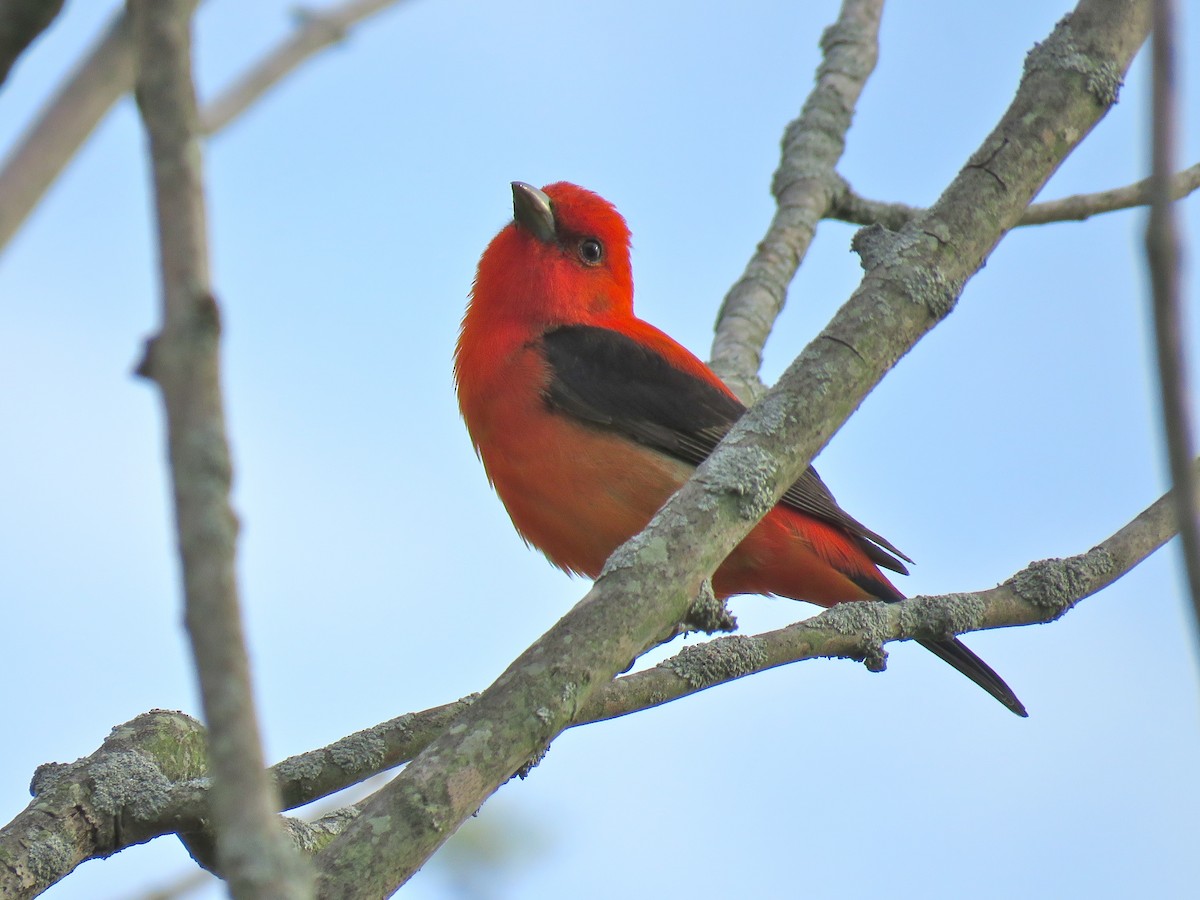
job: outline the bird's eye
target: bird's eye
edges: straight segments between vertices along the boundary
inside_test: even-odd
[[[579,246],[578,253],[580,258],[586,265],[593,266],[600,264],[603,258],[603,248],[600,242],[593,238],[583,239]]]

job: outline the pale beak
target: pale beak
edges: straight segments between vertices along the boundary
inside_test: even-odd
[[[526,183],[515,181],[512,185],[514,213],[514,219],[519,226],[527,230],[540,240],[547,243],[556,239],[556,225],[550,197],[540,190]]]

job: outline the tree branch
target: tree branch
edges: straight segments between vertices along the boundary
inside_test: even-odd
[[[183,572],[187,628],[198,673],[209,738],[214,787],[212,801],[221,871],[236,898],[312,896],[311,882],[288,843],[275,814],[279,804],[263,763],[240,613],[235,563],[237,524],[230,502],[232,466],[226,437],[219,371],[219,316],[208,273],[206,221],[195,98],[191,72],[191,18],[196,0],[130,0],[128,8],[138,58],[136,97],[147,132],[153,171],[163,310],[162,330],[149,344],[139,372],[159,383],[164,401],[178,540]]]
[[[1182,239],[1172,200],[1171,174],[1175,169],[1178,140],[1177,53],[1175,43],[1178,17],[1173,0],[1154,0],[1154,21],[1152,35],[1152,174],[1149,180],[1151,201],[1145,240],[1152,294],[1163,420],[1172,481],[1175,486],[1176,506],[1187,582],[1192,603],[1194,637],[1200,647],[1200,509],[1197,505],[1195,473],[1190,463],[1193,456],[1193,432],[1181,280]]]
[[[492,792],[567,727],[596,691],[685,616],[704,579],[770,508],[884,373],[953,308],[964,285],[1061,162],[1113,104],[1121,79],[1148,29],[1147,4],[1113,0],[1083,0],[1030,55],[1015,99],[994,130],[933,207],[899,233],[875,237],[863,283],[826,329],[637,537],[616,550],[590,592],[555,626],[526,651],[457,720],[369,802],[362,815],[318,855],[320,896],[346,898],[384,896],[403,883]]]
[[[88,859],[104,858],[129,847],[166,834],[177,834],[201,864],[214,869],[209,801],[212,797],[207,750],[209,741],[202,725],[184,713],[154,710],[116,728],[93,754],[69,764],[48,763],[37,768],[30,787],[34,800],[0,831],[0,899],[19,900],[36,897]],[[358,813],[354,807],[346,807],[309,822],[288,818],[278,819],[293,847],[310,855],[320,849]],[[354,735],[313,754],[334,752]],[[409,719],[437,719],[425,712]],[[284,893],[270,895],[291,898],[302,895]]]
[[[1073,195],[1055,200],[1032,204],[1016,223],[1018,227],[1068,221],[1082,221],[1099,214],[1147,205],[1151,200],[1151,179],[1145,179],[1122,187],[1094,193]],[[862,198],[842,179],[840,190],[836,195],[827,217],[839,221],[866,226],[878,224],[890,230],[898,230],[922,212],[920,208],[898,203],[888,203]],[[1200,188],[1200,162],[1174,175],[1169,179],[1169,198],[1178,201]]]
[[[172,818],[168,789],[171,784],[203,777],[207,771],[205,736],[200,723],[181,713],[152,711],[114,729],[96,752],[71,764],[48,764],[38,767],[30,787],[34,800],[0,832],[0,897],[10,900],[37,896],[89,859],[105,857],[127,847],[186,826]]]
[[[0,86],[4,83],[15,61],[42,32],[47,28],[62,9],[63,0],[0,0]]]
[[[763,347],[785,302],[787,289],[812,240],[818,223],[826,214],[839,184],[834,171],[845,147],[845,139],[859,95],[878,59],[878,30],[883,0],[845,0],[837,21],[822,34],[823,61],[817,71],[816,84],[797,118],[785,128],[780,164],[772,180],[772,192],[777,202],[776,214],[741,278],[730,288],[719,309],[711,355],[711,367],[747,404],[762,394],[764,388],[758,376]]]
[[[296,14],[297,28],[294,33],[257,63],[245,74],[204,107],[200,115],[201,131],[205,136],[223,129],[270,89],[310,57],[325,48],[344,40],[353,25],[396,4],[399,0],[353,0],[325,10],[299,9]]]

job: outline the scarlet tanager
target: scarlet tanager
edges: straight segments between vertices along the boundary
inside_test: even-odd
[[[564,570],[596,578],[612,551],[640,530],[714,448],[746,408],[704,363],[660,330],[634,316],[628,226],[613,206],[596,194],[564,181],[539,189],[514,182],[514,220],[499,232],[483,253],[456,349],[454,369],[461,412],[489,479],[522,537]],[[904,595],[879,571],[879,565],[907,575],[904,554],[842,510],[811,466],[713,574],[712,585],[718,598],[749,593],[777,595],[827,606],[854,600],[902,601]],[[1020,716],[1028,713],[1004,681],[957,638],[919,641]]]

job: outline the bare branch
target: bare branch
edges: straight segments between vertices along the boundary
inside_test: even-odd
[[[478,695],[471,695],[457,701],[422,711],[408,714],[346,737],[326,747],[291,757],[271,768],[286,810],[310,803],[411,759],[425,747],[476,699]]]
[[[46,107],[0,167],[0,248],[5,247],[49,187],[118,98],[132,88],[134,76],[132,45],[124,13],[115,16],[103,36]]]
[[[207,770],[204,731],[198,722],[182,713],[153,711],[116,728],[94,754],[70,764],[47,764],[39,767],[29,788],[35,799],[0,832],[0,897],[12,900],[37,896],[88,859],[103,857],[184,826],[173,820],[169,808],[168,785],[203,777]]]
[[[220,130],[241,114],[271,88],[310,57],[325,48],[345,39],[348,29],[355,24],[396,4],[399,0],[353,0],[326,10],[301,9],[297,15],[298,28],[290,37],[256,64],[241,78],[204,107],[200,116],[202,134],[208,135]]]
[[[403,883],[492,792],[568,727],[595,691],[685,617],[705,578],[773,505],[850,413],[896,361],[953,309],[962,288],[1062,161],[1113,104],[1120,81],[1148,29],[1148,5],[1124,0],[1083,0],[1030,55],[1016,97],[992,133],[929,211],[877,249],[860,288],[764,398],[748,412],[712,455],[658,513],[643,532],[615,551],[591,592],[509,667],[490,688],[365,807],[362,815],[318,855],[320,897],[352,898],[384,896]]]
[[[15,61],[40,34],[46,29],[62,9],[63,0],[0,0],[0,86],[5,81]]]
[[[839,176],[840,184],[826,215],[829,219],[865,226],[879,225],[891,231],[897,231],[925,211],[921,208],[900,203],[889,203],[867,199],[857,194],[847,181]]]
[[[1150,180],[1151,203],[1145,238],[1153,300],[1156,340],[1165,433],[1187,580],[1192,603],[1194,635],[1200,647],[1200,511],[1195,494],[1197,482],[1191,464],[1194,444],[1181,280],[1182,240],[1171,194],[1171,174],[1175,169],[1178,140],[1177,51],[1175,42],[1178,16],[1173,0],[1155,0],[1152,39],[1152,174]]]
[[[230,502],[232,466],[226,437],[219,371],[219,316],[208,273],[207,234],[195,97],[191,72],[191,17],[196,0],[131,0],[128,7],[138,58],[136,97],[148,136],[153,171],[163,308],[162,330],[149,344],[140,372],[160,384],[166,412],[169,455],[186,603],[186,622],[198,673],[209,736],[214,787],[212,801],[220,866],[235,898],[312,896],[311,881],[279,825],[277,797],[263,764],[240,613],[235,561],[237,524]]]
[[[1055,200],[1032,204],[1018,221],[1017,227],[1068,221],[1082,221],[1099,214],[1147,205],[1151,200],[1151,178],[1118,188],[1094,193],[1073,195]],[[898,230],[922,212],[920,208],[898,203],[886,203],[861,197],[843,180],[827,217],[835,220],[866,226],[878,224],[889,230]],[[1200,188],[1200,162],[1170,177],[1169,194],[1171,200],[1180,200]]]
[[[1056,200],[1033,204],[1026,212],[1018,224],[1022,226],[1043,224],[1065,221],[1083,221],[1094,215],[1146,205],[1151,201],[1151,180],[1147,179],[1123,187],[1097,193],[1076,195]],[[1200,188],[1200,162],[1168,178],[1168,192],[1172,200],[1182,199]]]
[[[777,212],[741,278],[728,292],[718,313],[710,365],[747,404],[762,394],[763,386],[758,376],[764,344],[785,302],[788,287],[809,246],[819,222],[826,214],[839,184],[834,170],[845,148],[845,139],[860,92],[875,65],[878,53],[878,28],[884,0],[844,0],[838,19],[822,36],[823,61],[818,69],[816,83],[798,118],[785,128],[780,164],[773,178],[772,190],[777,202]]]

